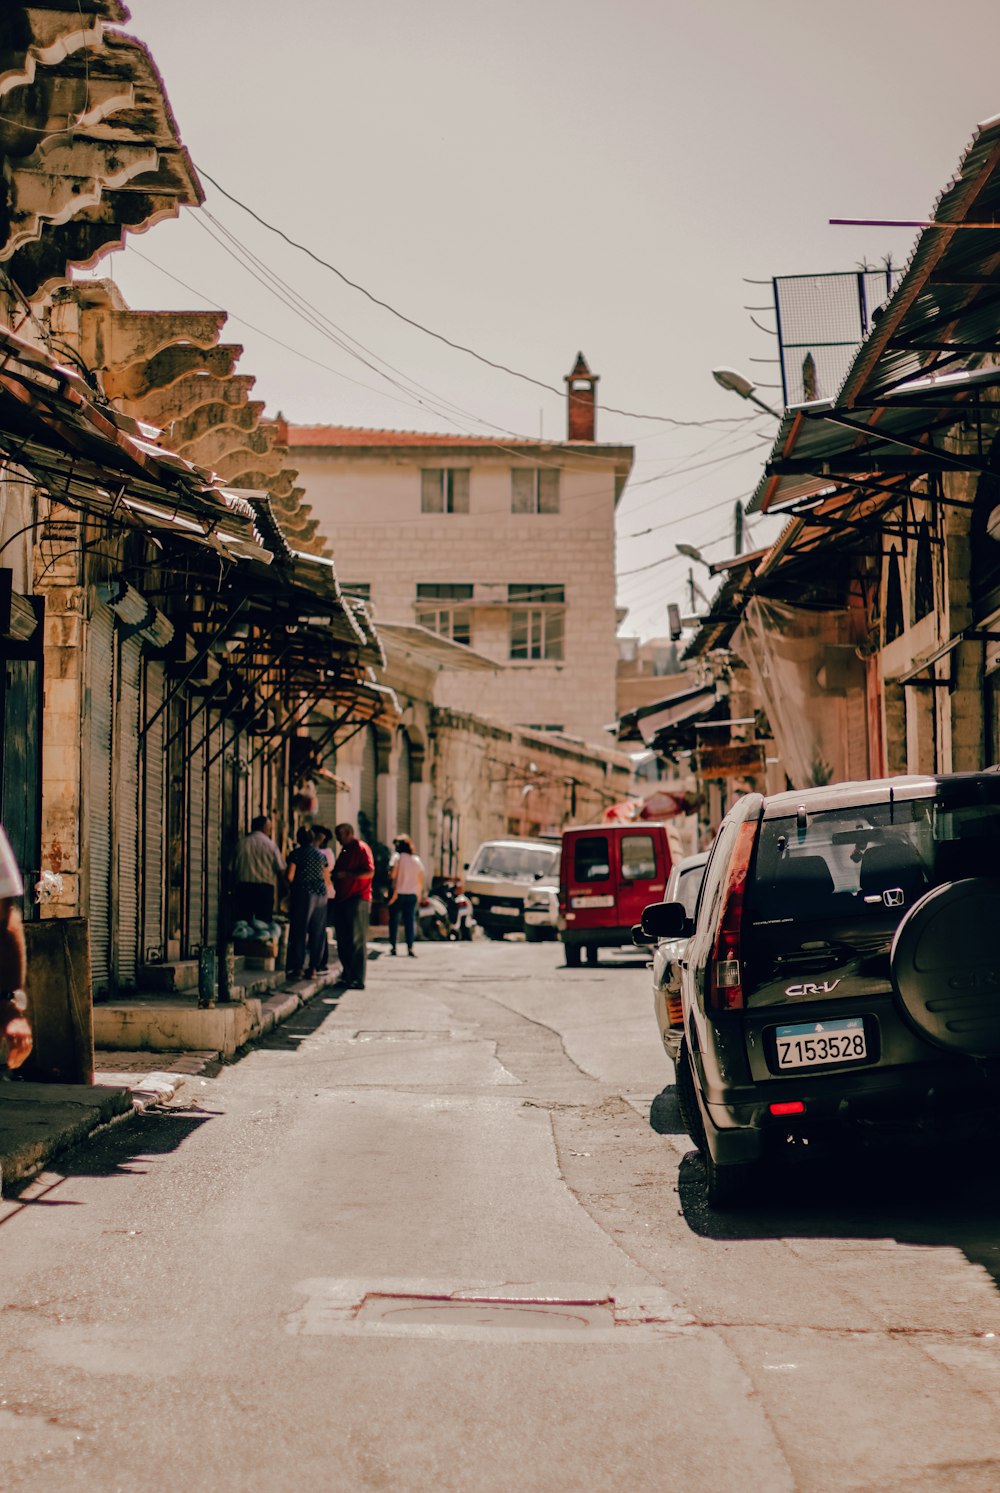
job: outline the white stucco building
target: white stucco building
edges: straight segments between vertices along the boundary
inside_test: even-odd
[[[442,704],[504,723],[559,732],[591,742],[607,743],[606,727],[615,720],[616,629],[614,516],[634,459],[632,447],[600,444],[595,441],[595,379],[581,354],[567,378],[568,434],[564,442],[289,424],[279,418],[278,440],[287,439],[289,461],[298,471],[304,499],[325,532],[336,536],[336,565],[343,587],[369,596],[378,622],[417,622],[504,665],[496,672],[449,672],[440,682],[436,699]]]

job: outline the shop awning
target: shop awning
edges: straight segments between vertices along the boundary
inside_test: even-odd
[[[652,745],[659,734],[665,730],[696,718],[711,709],[718,702],[718,691],[714,685],[705,685],[679,692],[662,700],[628,713],[620,719],[617,738],[621,741],[640,737],[646,745]]]

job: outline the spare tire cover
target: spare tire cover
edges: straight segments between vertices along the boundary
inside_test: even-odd
[[[904,1009],[921,1033],[942,1047],[972,1056],[988,1057],[1000,1055],[1000,878],[973,878],[947,883],[931,890],[914,905],[897,928],[890,955],[893,982]]]

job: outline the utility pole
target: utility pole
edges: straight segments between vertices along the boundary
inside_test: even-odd
[[[690,614],[693,616],[696,612],[696,585],[694,575],[693,567],[689,567],[688,582],[690,602]]]
[[[742,504],[738,499],[735,504],[734,515],[734,555],[742,555],[743,549],[744,530],[743,521],[744,517]]]

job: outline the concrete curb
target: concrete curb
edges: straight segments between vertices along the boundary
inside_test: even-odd
[[[98,1128],[132,1112],[132,1096],[128,1088],[80,1085],[61,1085],[12,1081],[0,1084],[0,1189],[22,1181],[36,1173],[48,1160],[90,1136]]]

